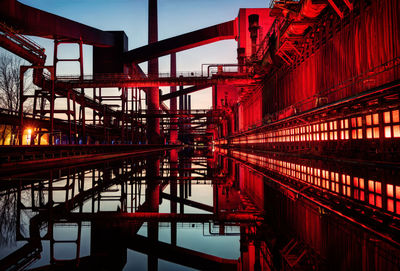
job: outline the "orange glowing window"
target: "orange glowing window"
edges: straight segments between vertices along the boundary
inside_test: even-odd
[[[355,117],[351,119],[352,132],[351,130],[352,139],[361,139],[363,138],[362,127],[362,117]]]
[[[391,129],[392,131],[391,126],[385,126],[384,128],[385,138],[391,138],[392,136]]]
[[[355,187],[359,187],[359,181],[358,177],[354,177],[353,179],[354,185]]]
[[[371,124],[372,126],[372,116],[371,115],[367,115],[366,118],[366,125],[370,126]]]
[[[377,207],[382,208],[382,197],[380,196],[376,196],[376,205]]]
[[[313,127],[313,140],[315,141],[319,141],[320,137],[319,136],[319,126],[318,124],[314,124]]]
[[[369,204],[374,205],[375,205],[375,198],[374,194],[369,194]]]
[[[373,130],[373,137],[375,138],[379,138],[379,127],[374,127]]]
[[[373,114],[373,123],[374,125],[378,125],[379,123],[379,115],[380,114],[377,113]]]
[[[386,111],[388,112],[384,112],[384,122],[385,124],[390,123],[391,123],[390,114],[391,116],[390,111]]]
[[[352,127],[357,127],[357,119],[355,118],[351,118],[351,123]]]
[[[399,114],[399,110],[396,110],[392,111],[392,122],[395,123],[399,122],[400,120]]]
[[[394,197],[394,189],[393,185],[389,184],[387,184],[387,196],[390,197]]]
[[[396,194],[396,199],[400,199],[400,186],[396,186],[396,190],[395,188]]]
[[[393,137],[397,138],[400,137],[400,125],[394,125],[393,128]]]
[[[373,192],[374,190],[375,192],[375,188],[374,181],[370,180],[368,182],[368,190]]]
[[[349,129],[348,131],[349,125],[349,120],[347,119],[343,119],[341,120],[340,121],[340,126],[341,130],[340,135],[340,139],[345,140],[349,139]]]
[[[343,121],[342,119],[342,128],[348,128],[349,124],[349,123],[348,119],[344,119]],[[344,122],[344,127],[343,125]]]
[[[394,212],[394,201],[392,199],[388,199],[387,202],[387,210],[391,212]]]
[[[367,138],[370,139],[372,138],[372,128],[367,128],[366,132],[367,130]]]
[[[379,194],[381,194],[381,182],[375,182],[375,192]]]
[[[364,189],[364,179],[363,178],[359,178],[359,187],[360,189]]]
[[[367,139],[372,139],[372,138],[376,139],[380,137],[380,135],[379,126],[376,125],[379,125],[379,114],[376,113],[376,114],[366,116],[366,126],[367,124],[366,135]]]

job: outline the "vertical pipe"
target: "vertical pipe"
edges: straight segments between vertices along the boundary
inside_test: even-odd
[[[82,142],[83,144],[87,144],[88,142],[86,138],[86,115],[85,104],[86,103],[82,102],[80,107],[82,120],[81,122],[82,128]],[[83,62],[83,44],[81,40],[79,43],[79,53],[80,73],[80,78],[82,81],[84,77]],[[82,100],[83,101],[85,91],[84,88],[81,88],[81,92]]]
[[[55,96],[54,81],[56,80],[57,76],[57,72],[58,52],[58,46],[59,44],[57,40],[54,40],[54,45],[53,64],[53,69],[51,79],[52,77],[52,86],[50,102],[50,128],[49,141],[50,145],[54,145],[54,134],[53,136],[54,128],[54,114],[55,100],[54,102]]]
[[[20,79],[19,98],[19,108],[20,126],[19,133],[18,135],[19,145],[22,145],[23,133],[23,127],[24,123],[23,110],[24,99],[23,95],[24,83],[24,79],[25,67],[20,67],[20,74],[19,81]]]
[[[67,112],[68,124],[68,143],[71,144],[72,144],[71,139],[72,130],[71,117],[70,100],[71,96],[71,92],[69,90],[67,93],[67,108],[68,114]]]
[[[148,35],[148,43],[150,44],[158,41],[158,29],[157,0],[149,0]],[[160,135],[159,118],[147,118],[147,138],[150,144],[154,144],[160,142]],[[147,104],[150,111],[159,111],[159,91],[158,87],[148,88],[147,99]],[[148,188],[151,196],[150,205],[150,209],[157,210],[158,212],[159,192],[159,185],[154,186],[154,184]],[[148,65],[148,75],[151,77],[158,76],[158,58],[149,60]],[[149,223],[148,228],[148,238],[154,240],[158,240],[158,223]],[[159,176],[159,161],[154,163],[154,159],[148,160],[150,172],[145,173],[148,174],[155,174],[155,176]],[[148,255],[148,270],[158,270],[158,261],[157,257]],[[155,182],[155,180],[150,182]]]
[[[157,0],[149,0],[148,33],[148,43],[150,44],[158,41],[158,31],[157,4]],[[147,129],[147,138],[150,144],[155,144],[161,142],[160,137],[160,132],[159,119],[154,117],[146,119],[148,120]],[[159,110],[159,90],[156,86],[148,89],[147,96],[147,102],[149,111],[154,113]],[[158,77],[158,59],[151,59],[148,63],[148,73],[149,77]]]
[[[177,118],[173,116],[170,120],[171,123],[175,123],[170,125],[170,141],[173,145],[177,143],[178,134],[176,122],[177,122]],[[176,77],[176,53],[172,53],[170,61],[171,61],[170,66],[171,64],[171,77]],[[177,108],[177,102],[176,97],[175,97],[170,100],[170,110],[172,114],[176,114]],[[171,93],[176,92],[176,86],[172,86],[171,85],[170,90]]]
[[[74,143],[76,144],[77,137],[76,139],[77,128],[76,113],[76,97],[74,93],[72,97],[73,101],[73,111],[74,127]]]
[[[146,190],[146,201],[148,205],[148,212],[159,212],[160,196],[160,183],[158,179],[160,172],[160,159],[155,159],[155,157],[152,157],[146,160],[147,167],[146,170],[147,183]],[[148,238],[153,241],[158,241],[159,237],[158,230],[158,222],[148,222],[147,234]],[[148,255],[148,270],[158,270],[158,258],[152,255]]]
[[[182,118],[181,115],[178,119],[178,137],[180,137],[181,142],[182,140],[182,133],[183,131]],[[182,95],[180,96],[179,97],[179,110],[182,115],[182,113],[184,108],[183,107],[183,102],[184,96]],[[179,91],[181,91],[183,90],[183,86],[180,86],[179,89]]]
[[[96,123],[96,111],[97,110],[93,109],[93,124],[95,127]],[[96,88],[93,88],[93,99],[96,103],[97,100],[96,95]]]
[[[173,199],[177,197],[177,189],[178,159],[178,153],[176,149],[174,149],[170,151],[170,160],[171,174],[170,193]],[[171,222],[171,243],[172,245],[176,245],[177,239],[177,223],[175,222]],[[171,200],[170,207],[170,211],[173,215],[177,213],[177,201],[173,200]]]
[[[213,103],[214,101],[213,108],[214,110],[218,108],[218,97],[217,92],[218,90],[217,85],[214,85],[212,89],[213,89]]]
[[[180,96],[179,97],[179,110],[183,110],[183,102],[184,96],[182,95]],[[183,88],[181,85],[179,91],[182,91],[183,89]]]
[[[187,109],[190,115],[191,107],[191,95],[187,95]],[[188,122],[187,125],[188,133],[192,133],[191,130],[191,117],[189,117],[187,118]],[[192,144],[194,143],[192,139],[193,139],[193,137],[189,137],[191,145]],[[190,197],[190,192],[189,195]]]

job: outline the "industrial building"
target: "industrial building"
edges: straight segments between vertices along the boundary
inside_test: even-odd
[[[131,49],[129,37],[122,29],[104,30],[32,6],[17,0],[0,0],[0,46],[27,62],[17,68],[13,81],[7,81],[11,68],[0,68],[0,103],[9,88],[16,103],[16,108],[0,107],[0,270],[329,270],[400,270],[400,0],[267,0],[263,8],[239,8],[230,20],[159,40],[159,0],[146,0],[148,44]],[[202,63],[200,71],[179,71],[177,57],[184,51],[225,40],[235,41],[235,61],[231,63]],[[194,94],[209,89],[211,108],[193,109]],[[88,57],[84,53],[85,45],[92,48],[90,74],[84,68]],[[169,73],[160,72],[160,57],[169,57]],[[45,49],[35,38],[51,39],[52,53]],[[65,63],[75,65],[74,74],[62,74]],[[65,47],[75,50],[73,57],[65,57]]]

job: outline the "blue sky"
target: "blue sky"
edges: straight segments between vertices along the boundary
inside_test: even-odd
[[[103,30],[124,30],[129,40],[129,50],[147,44],[147,0],[19,0],[23,3]],[[266,8],[269,0],[158,0],[158,12],[159,40],[171,37],[234,19],[237,15],[240,8]],[[236,53],[237,43],[233,40],[219,42],[177,53],[177,71],[200,71],[202,63],[236,63]],[[204,90],[192,95],[193,106],[197,108],[209,108],[211,104],[210,90]],[[85,74],[92,74],[92,46],[85,46],[84,51],[85,62],[84,67]],[[49,40],[34,38],[38,43],[46,48],[46,52],[48,56],[48,64],[52,63],[53,42]],[[66,64],[59,68],[63,74],[77,74],[77,65],[71,64]],[[160,72],[169,72],[169,56],[160,58]],[[67,46],[59,56],[66,57],[74,55],[76,51]],[[146,64],[141,64],[142,70],[147,71]]]

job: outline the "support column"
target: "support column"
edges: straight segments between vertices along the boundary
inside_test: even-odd
[[[175,123],[170,125],[170,143],[172,144],[176,144],[177,142],[178,137],[177,122],[177,118],[173,116],[170,120],[170,123]],[[171,77],[176,77],[176,53],[172,53],[171,56]],[[170,100],[170,110],[172,114],[176,114],[177,110],[177,101],[176,97],[175,97]],[[171,93],[176,92],[176,86],[172,86],[171,85],[170,90]]]
[[[19,145],[22,145],[23,136],[24,126],[24,119],[23,106],[25,98],[24,95],[24,76],[26,69],[26,67],[22,66],[20,68],[20,75],[19,79],[20,81],[19,95],[19,112],[20,122],[20,126],[18,130],[19,131],[18,136]]]
[[[178,119],[179,132],[178,135],[181,142],[183,142],[183,118],[180,116]],[[184,109],[184,104],[183,99],[184,101],[184,95],[180,95],[179,98],[179,111],[182,113]],[[179,89],[179,91],[181,91],[183,90],[183,86],[180,86]]]
[[[152,157],[146,160],[147,167],[146,170],[147,183],[146,192],[146,196],[147,210],[150,212],[159,212],[160,196],[160,183],[159,179],[160,171],[160,158]],[[158,226],[158,222],[148,222],[148,229],[147,235],[150,240],[157,242],[159,238]],[[148,271],[158,270],[158,258],[152,255],[148,255]]]
[[[149,4],[148,37],[148,43],[150,44],[158,41],[158,25],[157,4],[157,0],[149,0]],[[159,118],[147,118],[147,138],[149,143],[152,144],[160,143],[160,131]],[[159,110],[159,91],[158,87],[153,87],[148,89],[147,94],[147,101],[148,109],[150,113],[154,113]],[[148,77],[158,77],[158,59],[151,59],[148,63]]]
[[[170,193],[173,198],[177,197],[177,186],[178,164],[178,153],[176,149],[174,149],[170,151],[170,160],[171,174]],[[171,222],[171,243],[172,245],[176,245],[177,241],[177,223],[175,222]],[[176,214],[177,212],[177,203],[175,200],[171,200],[170,205],[170,210],[171,214]]]

